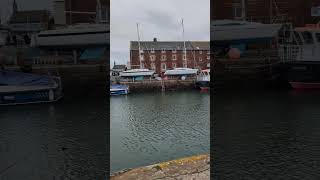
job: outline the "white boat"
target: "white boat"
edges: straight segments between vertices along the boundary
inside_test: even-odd
[[[205,69],[207,70],[201,70],[199,74],[197,76],[197,85],[200,89],[204,90],[202,89],[209,89],[210,87],[210,69]]]
[[[121,72],[120,71],[120,76],[123,77],[127,77],[142,76],[153,76],[155,72],[153,70],[145,69],[132,69],[130,70],[125,71]]]
[[[165,71],[164,75],[169,76],[187,75],[196,75],[198,71],[198,69],[186,68],[176,68],[174,69]]]
[[[211,32],[213,35],[211,40],[214,41],[241,41],[241,42],[267,39],[271,39],[275,37],[283,25],[279,24],[265,24],[254,22],[243,21],[235,20],[214,20],[211,24]]]
[[[109,42],[109,33],[110,35],[109,25],[105,24],[78,24],[76,25],[72,25],[61,29],[51,30],[42,31],[32,38],[32,45],[37,47],[60,46],[78,46],[103,45],[107,45]]]

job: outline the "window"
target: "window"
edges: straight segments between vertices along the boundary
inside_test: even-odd
[[[155,61],[155,55],[150,55],[150,59],[151,61]]]
[[[166,56],[164,55],[162,55],[161,58],[162,61],[166,61]]]
[[[144,53],[143,49],[140,49],[140,53]]]
[[[164,70],[166,70],[166,63],[162,63],[161,65],[161,69]]]
[[[142,61],[144,61],[144,56],[142,54],[140,57],[141,62]]]
[[[172,60],[176,60],[176,55],[172,55]]]
[[[145,67],[143,62],[141,65],[142,70],[144,67]]]
[[[183,63],[183,67],[186,68],[187,68],[187,63]]]
[[[320,43],[320,33],[316,33],[315,35],[318,43]]]
[[[311,32],[306,31],[301,33],[305,43],[308,44],[313,44],[313,38]]]
[[[236,19],[242,18],[242,8],[240,3],[237,3],[233,4],[233,15],[235,19]]]
[[[163,53],[165,53],[165,48],[162,48],[161,51]]]
[[[207,56],[207,60],[210,60],[210,56]]]
[[[155,53],[155,52],[154,48],[151,48],[151,53]]]
[[[186,55],[183,55],[183,60],[186,60]]]
[[[176,49],[174,49],[173,48],[172,53],[176,53]]]
[[[202,62],[202,57],[199,57],[199,62]]]
[[[314,17],[319,17],[320,15],[320,6],[316,7],[312,7],[311,10],[311,16]]]
[[[202,51],[200,49],[199,54],[202,54]]]
[[[176,68],[176,63],[172,63],[172,68]]]
[[[156,69],[155,63],[151,63],[151,69],[154,70]]]

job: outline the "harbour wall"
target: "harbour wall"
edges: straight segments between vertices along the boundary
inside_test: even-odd
[[[112,174],[110,180],[136,180],[157,179],[164,179],[171,180],[178,179],[185,180],[189,179],[206,180],[210,179],[210,154],[205,154],[203,155],[198,155],[190,157],[160,163],[148,166],[132,169],[125,170]]]
[[[143,80],[145,81],[127,82],[120,82],[120,84],[124,85],[129,86],[129,90],[132,92],[152,91],[160,91],[165,90],[163,91],[177,90],[190,89],[194,89],[196,86],[196,81],[194,80]]]

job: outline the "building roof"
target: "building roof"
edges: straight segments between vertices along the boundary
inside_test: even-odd
[[[178,50],[183,50],[184,46],[184,42],[182,41],[140,41],[141,49],[148,50],[154,49],[155,50],[163,50],[161,49],[171,50],[175,49]],[[210,50],[210,42],[208,41],[186,41],[186,49],[189,50]],[[130,44],[130,49],[133,50],[138,50],[138,41],[131,41]]]
[[[11,24],[18,23],[40,23],[44,21],[45,20],[49,19],[49,11],[45,10],[30,10],[28,11],[18,11],[13,14],[11,18],[9,23]]]

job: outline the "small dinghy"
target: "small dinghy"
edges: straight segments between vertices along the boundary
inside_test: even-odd
[[[59,77],[54,76],[38,75],[34,74],[17,72],[7,71],[0,71],[0,105],[12,105],[27,104],[40,103],[53,102],[57,101],[62,98],[63,94],[62,93],[61,81]]]
[[[129,93],[129,87],[124,85],[110,85],[110,95],[125,95]]]

